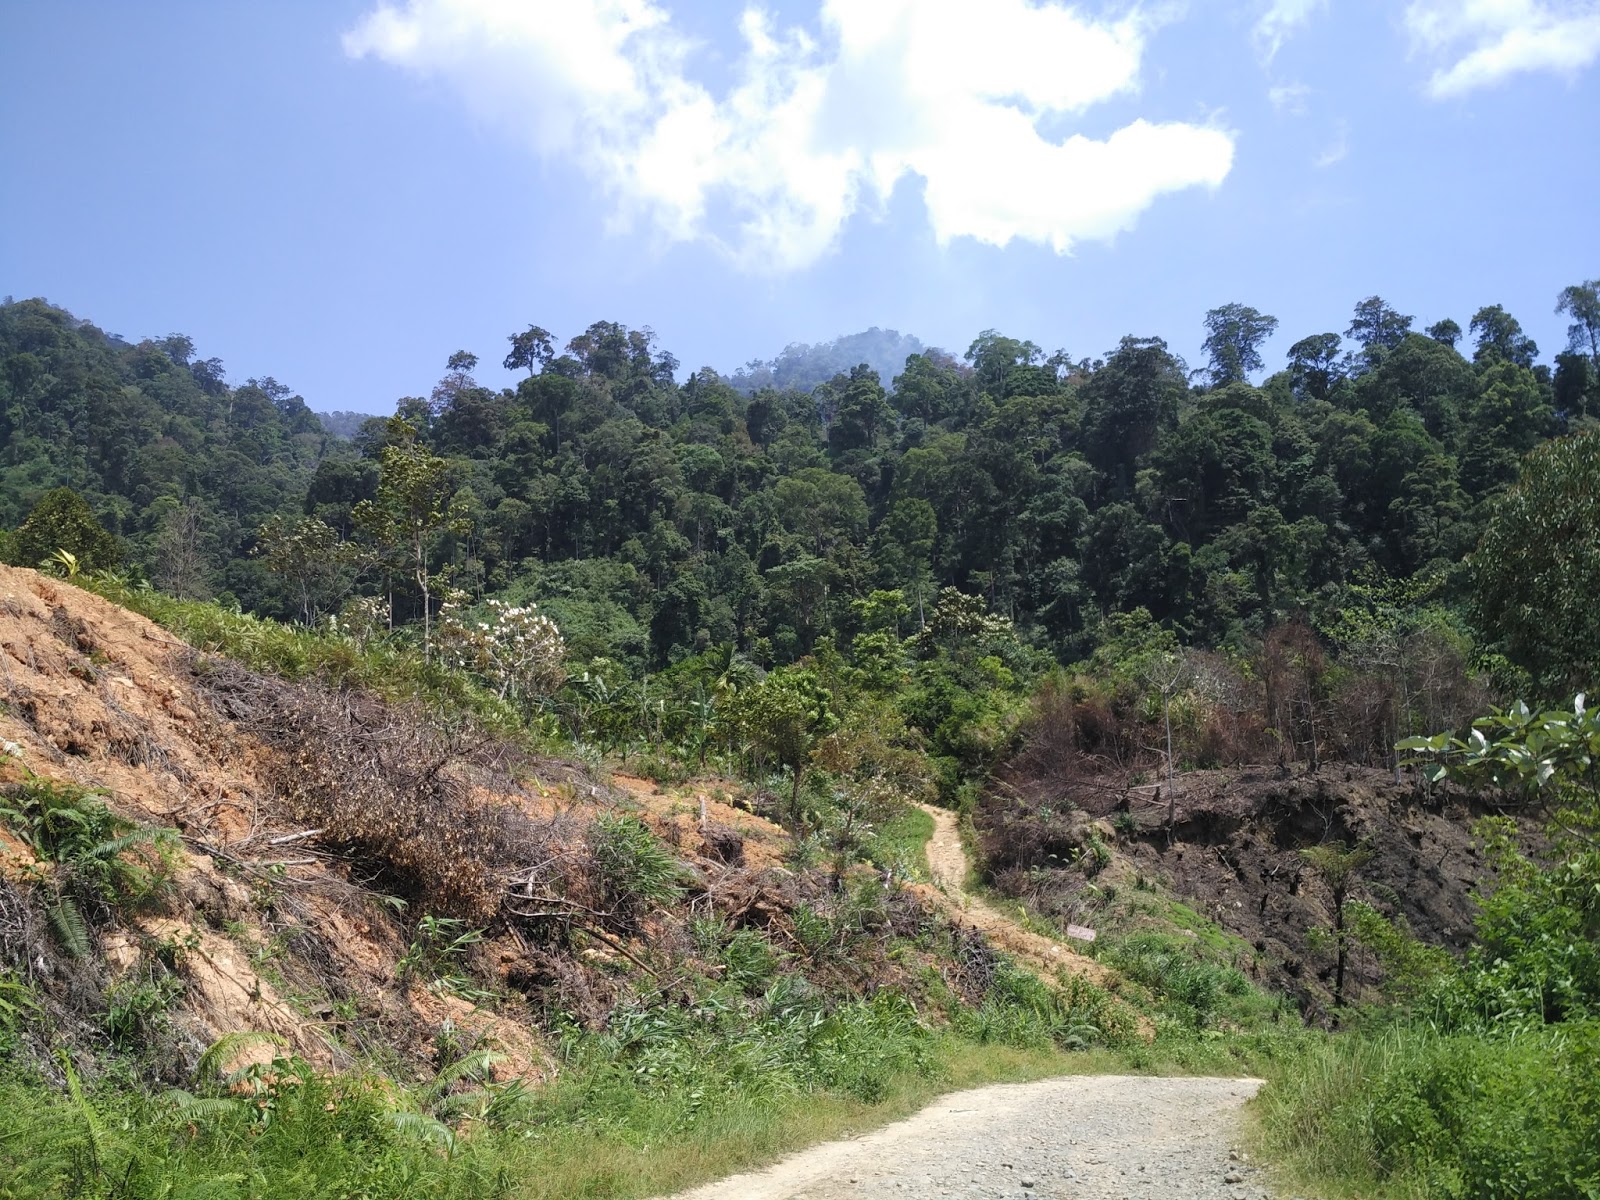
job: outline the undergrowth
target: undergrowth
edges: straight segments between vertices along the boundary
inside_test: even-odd
[[[199,651],[223,655],[254,671],[294,682],[311,679],[333,688],[357,688],[399,703],[416,703],[468,717],[484,729],[510,738],[527,738],[530,729],[517,708],[481,686],[465,674],[426,660],[420,649],[400,637],[360,641],[332,630],[287,624],[237,611],[214,602],[181,600],[147,588],[129,586],[112,575],[78,576],[73,582],[159,624]]]

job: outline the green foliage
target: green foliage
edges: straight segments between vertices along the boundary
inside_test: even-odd
[[[176,837],[170,830],[138,826],[114,814],[97,793],[26,773],[22,781],[0,791],[0,821],[25,840],[39,858],[55,867],[42,882],[47,920],[60,945],[75,959],[88,959],[94,951],[89,916],[96,912],[133,909],[165,890],[171,875]]]
[[[1331,1039],[1293,1064],[1262,1094],[1262,1117],[1267,1147],[1296,1171],[1311,1178],[1336,1179],[1361,1195],[1479,1200],[1511,1196],[1561,1200],[1584,1200],[1600,1186],[1600,1027],[1592,1022],[1556,1027],[1514,1038],[1461,1035],[1443,1037],[1422,1025],[1398,1025],[1367,1034]]]
[[[483,941],[483,930],[469,928],[464,921],[454,918],[425,915],[419,919],[414,939],[396,964],[396,973],[403,987],[420,978],[428,990],[476,1001],[488,999],[492,995],[476,985],[463,965],[472,947]]]
[[[998,963],[988,988],[976,1006],[958,1008],[952,1015],[952,1026],[961,1034],[985,1045],[990,1043],[1029,1048],[1055,1047],[1067,1051],[1083,1051],[1095,1045],[1117,1045],[1128,1039],[1131,1031],[1126,1013],[1103,990],[1081,978],[1072,978],[1056,988],[1007,962]]]
[[[113,577],[101,576],[86,582],[99,594],[164,626],[199,651],[223,655],[253,670],[292,681],[315,678],[331,686],[361,688],[396,702],[414,702],[471,718],[486,729],[509,735],[526,734],[526,726],[516,711],[461,672],[425,660],[419,650],[400,639],[357,637],[336,630],[301,628],[244,613],[215,602],[183,601],[131,586]]]
[[[590,857],[610,910],[617,913],[636,913],[674,900],[682,891],[683,867],[662,842],[636,817],[624,814],[601,814],[591,824],[587,835]]]
[[[1600,850],[1600,793],[1595,786],[1600,724],[1580,694],[1570,711],[1535,712],[1522,705],[1478,719],[1465,740],[1446,734],[1408,739],[1400,747],[1424,755],[1434,781],[1448,777],[1501,789],[1508,804],[1538,804],[1550,823],[1548,853],[1537,859],[1521,846],[1518,825],[1507,817],[1485,819],[1477,826],[1490,870],[1480,888],[1476,942],[1461,963],[1424,948],[1362,904],[1345,905],[1354,935],[1383,961],[1394,997],[1407,1002],[1383,1026],[1337,1039],[1269,1087],[1264,1097],[1267,1141],[1307,1175],[1337,1178],[1383,1195],[1473,1198],[1531,1196],[1578,1200],[1600,1191]],[[1334,868],[1348,867],[1348,852],[1334,852]]]
[[[810,668],[793,667],[777,670],[737,697],[735,722],[742,735],[748,739],[759,755],[768,756],[792,772],[791,810],[797,810],[801,781],[810,754],[820,739],[832,731],[838,723],[833,694]]]
[[[1494,504],[1489,524],[1471,561],[1478,618],[1490,635],[1503,643],[1509,656],[1552,692],[1600,683],[1600,611],[1592,601],[1600,591],[1600,508],[1593,500],[1600,492],[1600,433],[1588,432],[1559,439],[1534,451],[1523,464],[1521,479]]]
[[[1158,1005],[1195,1030],[1208,1027],[1216,1015],[1227,1008],[1230,1001],[1244,997],[1251,988],[1247,979],[1237,968],[1208,959],[1184,939],[1161,933],[1136,933],[1116,940],[1101,957],[1134,981],[1150,989],[1156,996]]]
[[[45,493],[33,507],[26,518],[10,539],[10,560],[18,565],[38,568],[61,565],[64,573],[75,575],[81,570],[107,570],[119,566],[122,556],[116,538],[104,528],[84,498],[70,488],[60,487]]]

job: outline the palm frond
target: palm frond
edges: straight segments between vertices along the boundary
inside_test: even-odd
[[[430,1102],[445,1094],[452,1085],[463,1080],[482,1083],[496,1064],[506,1060],[506,1055],[488,1049],[472,1051],[441,1069],[434,1079],[419,1089],[419,1095]]]
[[[457,1140],[455,1133],[444,1123],[428,1116],[403,1110],[390,1110],[381,1114],[382,1119],[393,1127],[396,1131],[442,1147],[448,1152],[454,1152]]]
[[[165,844],[173,840],[170,831],[153,828],[139,828],[120,836],[105,840],[83,851],[77,856],[81,859],[92,859],[100,861],[106,861],[116,857],[128,850],[142,845],[155,844]]]
[[[171,1089],[166,1097],[171,1104],[173,1116],[182,1121],[191,1121],[237,1116],[248,1112],[248,1102],[241,1098],[226,1098],[198,1097],[181,1089]]]

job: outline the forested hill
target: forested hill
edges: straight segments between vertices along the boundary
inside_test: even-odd
[[[675,380],[676,361],[647,333],[598,322],[564,346],[538,327],[511,337],[507,365],[527,372],[516,388],[493,391],[475,381],[476,357],[458,352],[427,396],[399,402],[404,425],[370,420],[351,442],[332,437],[301,400],[269,378],[233,386],[181,336],[129,345],[37,299],[0,308],[0,525],[15,529],[42,495],[61,484],[77,490],[122,543],[127,559],[170,591],[234,595],[249,610],[318,617],[355,592],[392,595],[400,617],[420,611],[415,574],[374,553],[346,570],[268,572],[256,531],[275,514],[327,525],[277,525],[278,566],[294,560],[284,532],[362,541],[356,506],[377,497],[384,449],[440,464],[425,560],[468,591],[535,599],[559,621],[577,661],[603,657],[636,673],[726,643],[769,665],[797,659],[827,638],[840,649],[877,622],[873,592],[899,590],[902,632],[917,626],[941,588],[955,587],[1011,621],[1032,653],[1081,658],[1104,637],[1106,614],[1143,609],[1189,644],[1237,645],[1297,611],[1323,629],[1341,618],[1355,589],[1401,589],[1409,601],[1460,599],[1462,560],[1482,532],[1486,500],[1515,479],[1522,454],[1600,411],[1600,306],[1593,281],[1558,296],[1573,322],[1571,346],[1548,361],[1499,306],[1480,309],[1465,332],[1448,319],[1426,328],[1372,296],[1330,332],[1308,331],[1265,379],[1258,349],[1277,322],[1240,304],[1206,313],[1208,363],[1194,371],[1156,337],[1126,337],[1101,359],[1074,361],[989,331],[957,361],[936,352],[908,354],[893,381],[859,365],[809,389],[757,387],[748,395],[707,370]]]
[[[250,558],[258,527],[275,512],[298,511],[318,464],[335,443],[302,400],[270,377],[229,387],[218,359],[199,359],[191,339],[181,336],[130,344],[38,299],[0,305],[0,529],[15,528],[45,492],[68,486],[86,498],[107,528],[121,537],[128,560],[151,571],[158,586],[190,595],[229,589],[254,599],[262,595],[266,572]]]

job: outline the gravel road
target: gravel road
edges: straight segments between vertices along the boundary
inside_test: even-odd
[[[1080,1200],[1255,1200],[1271,1196],[1267,1180],[1237,1151],[1240,1109],[1261,1084],[1253,1079],[1087,1076],[977,1089],[948,1095],[915,1116],[852,1140],[825,1144],[792,1156],[763,1171],[734,1177],[681,1195],[675,1200],[899,1200],[941,1197]]]

